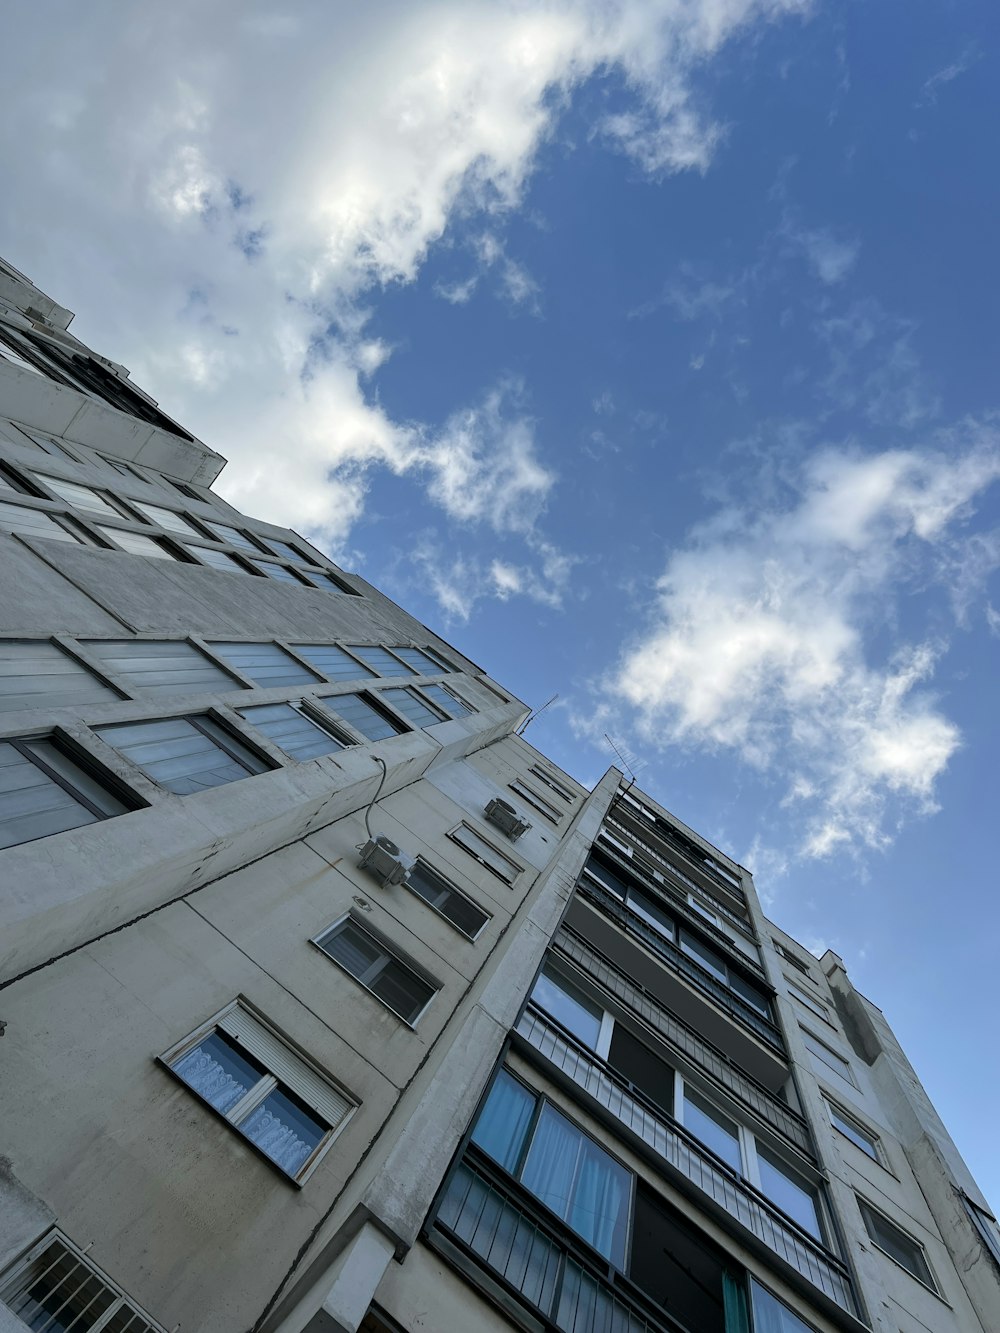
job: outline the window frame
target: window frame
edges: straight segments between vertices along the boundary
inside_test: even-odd
[[[490,925],[494,917],[477,902],[461,890],[436,867],[419,855],[416,859],[416,866],[420,868],[432,878],[440,881],[443,888],[468,903],[483,915],[484,919],[482,924],[474,934],[470,934],[459,925],[433,901],[421,894],[414,888],[409,875],[402,883],[417,898],[444,920],[464,938],[475,943]]]
[[[332,721],[327,719],[309,699],[282,699],[266,703],[250,704],[234,710],[247,725],[259,733],[262,738],[290,761],[297,764],[313,762],[316,758],[323,758],[355,746],[356,742],[337,728]],[[247,715],[259,708],[289,707],[318,730],[332,739],[340,749],[302,759],[290,753]]]
[[[537,764],[533,764],[530,768],[529,772],[554,791],[569,804],[578,800],[577,795],[562,785],[559,780],[551,776]]]
[[[522,778],[517,777],[508,784],[508,788],[514,792],[527,804],[537,811],[553,825],[558,825],[566,812],[559,809],[547,802],[545,798],[528,787]]]
[[[798,1026],[800,1031],[803,1035],[803,1043],[810,1055],[816,1059],[827,1069],[836,1074],[851,1086],[860,1090],[851,1061],[843,1056],[816,1034],[811,1029],[800,1022]],[[843,1073],[837,1066],[826,1061],[814,1051],[807,1041],[806,1037],[811,1039],[843,1065],[847,1072]]]
[[[308,941],[345,975],[365,990],[380,1004],[402,1023],[414,1030],[423,1018],[444,985],[406,954],[386,941],[382,933],[358,919],[353,912],[347,912]],[[369,939],[384,954],[384,960],[377,972],[371,974],[371,963],[364,973],[373,982],[381,975],[390,960],[410,974],[431,992],[420,1008],[410,1017],[401,1014],[370,985],[324,948],[324,941],[338,936],[351,926]]]
[[[63,1250],[63,1256],[73,1260],[115,1298],[90,1327],[93,1333],[99,1333],[117,1316],[124,1312],[130,1313],[129,1328],[137,1315],[147,1326],[139,1333],[167,1333],[165,1326],[158,1322],[99,1267],[57,1227],[52,1227],[23,1254],[0,1273],[0,1305],[27,1327],[12,1302],[37,1286],[38,1277],[30,1274],[32,1264],[55,1244]]]
[[[360,1101],[299,1050],[240,995],[188,1035],[156,1057],[155,1061],[216,1117],[233,1129],[249,1147],[287,1182],[301,1188],[312,1174],[360,1105]],[[301,1090],[269,1070],[226,1111],[219,1110],[176,1070],[176,1064],[210,1035],[221,1030],[225,1037],[242,1049],[256,1062],[267,1067],[267,1056],[221,1027],[227,1016],[238,1010],[250,1019],[251,1025],[262,1029],[268,1039],[282,1045],[292,1065],[299,1065],[307,1077],[318,1080],[348,1105],[336,1124],[328,1124],[330,1117],[312,1105]],[[274,1091],[284,1091],[305,1104],[317,1119],[327,1124],[327,1131],[293,1176],[239,1128]]]
[[[855,1194],[856,1199],[866,1234],[871,1244],[883,1255],[908,1274],[922,1286],[940,1299],[944,1298],[927,1257],[926,1248],[922,1242],[901,1227],[891,1218],[861,1195]],[[870,1216],[877,1219],[875,1225],[885,1224],[900,1237],[914,1247],[914,1253],[923,1264],[928,1281],[882,1246],[873,1233],[869,1221]]]
[[[837,1133],[846,1139],[873,1161],[886,1169],[884,1149],[881,1144],[881,1136],[871,1130],[855,1115],[844,1108],[833,1098],[822,1091],[821,1095],[827,1108],[831,1126]],[[858,1143],[854,1137],[839,1125],[834,1117],[838,1118],[860,1138],[870,1143],[871,1151]]]
[[[208,708],[199,713],[178,712],[162,714],[156,717],[141,717],[94,726],[95,735],[126,763],[139,772],[160,791],[168,793],[178,799],[203,796],[208,792],[244,779],[236,778],[191,792],[176,793],[115,745],[112,734],[117,729],[132,726],[153,725],[181,720],[186,722],[203,735],[231,761],[244,769],[247,777],[261,776],[282,769],[285,765],[278,762],[251,738],[246,738],[233,727],[229,718],[222,715],[216,709]],[[257,770],[249,768],[238,750],[240,746],[249,751],[263,767]],[[200,723],[205,719],[212,724],[208,729]]]
[[[790,997],[814,1016],[835,1029],[837,1029],[830,1016],[830,1007],[818,998],[814,997],[802,987],[786,976],[784,980]]]
[[[512,887],[525,868],[515,861],[472,826],[465,821],[461,821],[445,834],[449,840],[508,887]],[[501,870],[492,865],[479,853],[456,836],[463,828],[484,844],[502,861],[508,864],[513,872],[509,878],[503,874]]]
[[[362,688],[361,689],[343,690],[336,694],[316,696],[319,705],[333,714],[338,724],[346,727],[351,735],[360,738],[353,743],[365,745],[382,743],[393,738],[390,736],[373,739],[365,734],[348,719],[337,712],[337,700],[350,696],[358,698],[391,727],[396,735],[406,734],[420,729],[415,727],[407,720],[397,715],[393,709],[378,698],[377,692]],[[366,679],[363,684],[369,683]]]
[[[1000,1270],[1000,1227],[995,1217],[987,1210],[970,1197],[964,1190],[960,1190],[962,1199],[969,1217],[996,1265]]]

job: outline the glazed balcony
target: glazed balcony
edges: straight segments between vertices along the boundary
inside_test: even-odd
[[[737,1224],[742,1233],[747,1234],[775,1260],[821,1293],[838,1308],[853,1315],[856,1310],[849,1271],[843,1262],[614,1070],[541,1011],[529,1005],[516,1027],[524,1053],[542,1057],[546,1070],[583,1093],[602,1117],[623,1128],[652,1154],[660,1167],[697,1198],[700,1206]]]
[[[682,1019],[632,976],[627,973],[571,927],[563,925],[554,939],[555,948],[573,962],[646,1023],[663,1041],[666,1046],[681,1053],[789,1143],[812,1159],[814,1155],[809,1128],[804,1118],[736,1064],[722,1051]]]
[[[617,802],[605,818],[606,823],[616,825],[641,845],[654,859],[689,885],[701,889],[714,886],[723,890],[743,905],[746,899],[738,877],[706,854],[696,860],[683,846],[644,823],[641,816],[630,811],[627,805]]]

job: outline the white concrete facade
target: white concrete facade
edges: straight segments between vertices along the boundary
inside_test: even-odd
[[[528,710],[458,650],[292,532],[235,511],[210,490],[224,462],[67,331],[73,316],[0,262],[0,1125],[0,1327],[285,1333],[574,1329],[574,1333],[760,1333],[876,1329],[883,1333],[993,1333],[1000,1328],[1000,1262],[989,1246],[992,1215],[883,1019],[830,953],[817,962],[763,917],[749,874],[612,771],[589,793],[515,734]],[[530,1111],[516,1155],[501,1161],[485,1127],[505,1087]],[[384,835],[416,870],[386,885],[359,863],[370,834]],[[496,799],[531,826],[514,841],[485,814]],[[544,1135],[579,1154],[573,1170],[541,1148]],[[677,1268],[670,1291],[650,1254]]]

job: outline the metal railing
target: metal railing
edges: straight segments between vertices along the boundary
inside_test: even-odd
[[[503,1179],[469,1150],[448,1181],[430,1232],[439,1231],[463,1252],[487,1268],[500,1285],[527,1305],[548,1331],[563,1333],[683,1333],[681,1326],[664,1314],[654,1315],[639,1291],[611,1269],[603,1269],[554,1226],[543,1220],[538,1205],[512,1182]]]
[[[702,894],[724,918],[745,936],[756,942],[756,937],[752,926],[704,885],[687,876],[683,871],[645,840],[641,833],[630,825],[623,822],[610,812],[605,817],[604,822],[630,839],[640,848],[666,870],[668,874],[685,886]],[[742,893],[733,888],[734,895],[742,899]]]
[[[673,969],[710,997],[769,1046],[784,1056],[785,1046],[779,1029],[727,986],[689,957],[672,941],[668,939],[614,895],[590,879],[582,878],[577,883],[577,891],[595,903],[607,915],[657,953]]]
[[[521,1018],[515,1031],[534,1049],[683,1176],[806,1279],[852,1315],[856,1310],[847,1266],[682,1127],[540,1011],[529,1006]]]
[[[570,926],[562,925],[554,940],[555,947],[574,962],[641,1018],[670,1046],[680,1051],[790,1143],[814,1160],[814,1153],[809,1128],[804,1118],[731,1060],[729,1056],[698,1033],[643,986],[628,975]]]

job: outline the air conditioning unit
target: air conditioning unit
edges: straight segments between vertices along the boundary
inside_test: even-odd
[[[378,834],[373,838],[368,840],[361,850],[359,865],[386,887],[404,882],[413,863],[390,838],[382,834]]]
[[[488,820],[502,830],[512,841],[517,839],[533,826],[520,817],[514,807],[498,796],[489,801],[485,808],[485,815]]]

